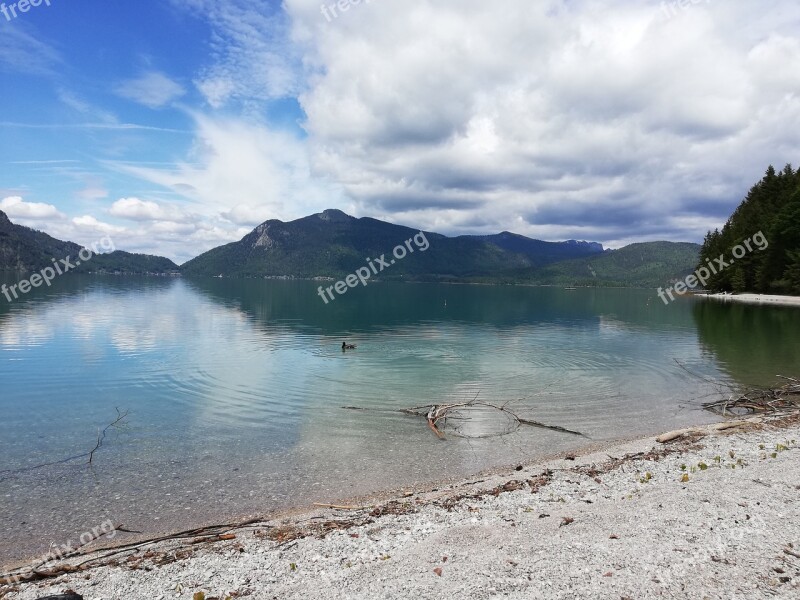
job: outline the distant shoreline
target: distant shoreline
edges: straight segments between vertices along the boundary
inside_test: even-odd
[[[411,278],[388,278],[384,279],[374,278],[369,283],[434,284],[453,285],[548,288],[574,290],[600,290],[604,289],[625,290],[653,290],[653,285],[620,285],[615,281],[608,285],[597,285],[554,283],[542,283],[527,281],[500,281],[440,280],[431,280]],[[191,281],[208,280],[255,281],[278,281],[309,282],[314,283],[337,281],[334,276],[323,276],[305,277],[289,275],[235,276],[214,276],[206,275],[186,274],[179,272],[150,273],[78,271],[64,274],[69,277],[80,276],[130,278],[161,278],[165,277],[180,278]],[[11,273],[18,275],[30,275],[33,271],[5,269],[0,268],[0,275]]]
[[[778,305],[785,306],[800,306],[800,296],[771,295],[746,293],[744,294],[735,294],[718,293],[714,294],[697,294],[696,296],[702,298],[706,298],[718,301],[729,302],[727,301],[752,304]]]

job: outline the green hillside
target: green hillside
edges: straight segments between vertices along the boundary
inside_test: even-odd
[[[4,212],[0,211],[0,270],[32,273],[52,265],[52,259],[60,260],[69,257],[75,263],[82,246],[71,242],[58,240],[42,232],[12,223]],[[119,251],[96,255],[89,261],[72,270],[77,273],[157,274],[177,273],[179,269],[177,265],[167,258]]]
[[[300,278],[329,277],[338,279],[364,266],[367,258],[376,258],[383,254],[390,258],[392,249],[417,235],[418,230],[369,218],[357,219],[337,210],[327,210],[321,213],[286,223],[275,220],[265,222],[240,241],[213,249],[184,264],[181,269],[186,275],[241,277],[265,277],[290,276]],[[494,236],[464,236],[449,238],[439,234],[426,232],[425,237],[430,247],[425,251],[419,249],[380,274],[382,280],[473,281],[497,278],[510,273],[531,272],[534,268],[567,258],[592,255],[602,251],[601,245],[582,242],[543,242],[509,234]],[[513,244],[513,250],[502,246]]]
[[[581,259],[565,261],[546,267],[535,274],[535,280],[541,284],[587,286],[614,286],[659,287],[686,276],[693,271],[698,259],[700,248],[699,244],[666,242],[662,241],[632,244],[617,250],[607,251],[601,255]]]

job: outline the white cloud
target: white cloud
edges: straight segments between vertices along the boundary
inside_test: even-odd
[[[223,218],[235,224],[256,226],[260,224],[272,217],[268,208],[264,206],[237,205],[229,210],[221,213]]]
[[[743,0],[695,5],[666,20],[658,2],[634,4],[613,0],[531,3],[526,0],[508,0],[500,7],[479,0],[402,2],[389,0],[356,6],[329,23],[321,14],[318,1],[286,0],[296,39],[305,48],[304,62],[315,69],[301,98],[314,168],[340,182],[362,212],[451,232],[511,230],[547,238],[587,237],[600,240],[673,238],[699,240],[699,225],[723,221],[770,162],[780,167],[800,154],[799,38],[800,8],[795,2],[779,0],[770,12]]]
[[[120,218],[136,221],[169,221],[179,223],[190,222],[198,217],[176,206],[170,205],[162,205],[152,201],[141,200],[137,198],[131,198],[122,198],[113,203],[109,211],[110,215]]]
[[[196,136],[193,150],[187,160],[165,169],[114,162],[115,168],[159,185],[194,202],[197,211],[206,218],[223,219],[229,224],[253,226],[269,218],[293,219],[334,206],[345,206],[347,201],[342,195],[340,187],[313,173],[304,142],[291,134],[242,118],[217,118],[196,114]],[[181,219],[165,216],[162,207],[135,199],[122,199],[112,207],[112,214],[126,218]]]
[[[115,226],[101,221],[90,215],[84,215],[82,216],[73,218],[72,223],[77,229],[83,232],[93,232],[105,234],[118,234],[127,231],[124,227]]]
[[[254,3],[247,0],[229,0],[223,3],[216,0],[172,0],[173,4],[191,11],[207,20],[213,31],[210,62],[195,80],[195,84],[212,107],[219,108],[232,101],[246,102],[253,99],[262,101],[293,96],[300,88],[301,83],[300,62],[288,37],[289,27],[285,13],[277,6],[270,3]]]
[[[154,109],[163,107],[185,94],[184,88],[161,72],[151,71],[137,78],[125,81],[116,86],[115,91],[118,95]]]
[[[118,124],[117,117],[110,112],[102,109],[97,106],[90,103],[72,91],[65,89],[58,89],[58,97],[61,102],[70,109],[84,116],[90,117],[101,123],[113,126]]]
[[[502,6],[477,0],[380,0],[354,6],[330,22],[322,15],[318,0],[284,0],[282,12],[276,4],[209,0],[170,0],[208,22],[211,54],[197,72],[181,74],[181,81],[193,81],[208,105],[195,111],[192,148],[169,163],[140,163],[141,155],[102,153],[127,159],[103,163],[113,175],[87,185],[76,197],[92,200],[97,222],[65,220],[62,214],[37,217],[66,239],[88,235],[80,227],[122,227],[117,247],[186,259],[214,246],[237,239],[266,218],[293,219],[331,207],[448,233],[512,231],[546,239],[589,239],[615,244],[646,239],[699,240],[706,228],[722,223],[770,162],[780,167],[800,154],[800,5],[789,0],[776,0],[769,8],[743,0],[694,4],[666,19],[659,0],[632,3],[619,0],[504,0]],[[119,86],[118,93],[154,108],[168,105],[186,92],[180,84],[155,70]],[[35,129],[127,130],[143,137],[169,128],[119,123],[109,113],[88,124],[0,124]],[[70,110],[96,115],[95,106],[63,90],[59,97]],[[120,173],[156,186],[120,188]],[[294,129],[295,98],[305,112],[304,133]],[[40,53],[51,67],[61,59],[43,46]],[[113,204],[102,202],[106,187],[113,188]]]
[[[29,75],[53,76],[58,67],[62,66],[63,59],[58,51],[54,47],[39,39],[34,35],[28,32],[21,26],[4,26],[3,33],[0,37],[0,72],[19,72]]]
[[[98,200],[107,198],[109,191],[104,187],[100,185],[89,185],[75,193],[80,198],[88,200]]]
[[[65,219],[65,217],[54,205],[43,203],[27,202],[18,196],[11,196],[3,199],[0,203],[0,209],[7,214],[9,218],[30,221],[40,221]]]
[[[217,215],[193,213],[175,205],[131,198],[121,198],[109,208],[108,213],[111,217],[132,221],[136,226],[128,227],[102,220],[91,214],[85,214],[69,218],[52,205],[28,202],[17,196],[9,196],[0,201],[0,209],[7,213],[12,222],[41,230],[58,239],[88,246],[107,236],[112,237],[116,249],[169,257],[180,264],[204,251],[231,241],[240,239],[250,232],[251,226],[239,226]]]

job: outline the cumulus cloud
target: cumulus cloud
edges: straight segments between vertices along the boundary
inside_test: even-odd
[[[116,86],[115,90],[118,95],[154,109],[163,107],[185,94],[184,88],[164,74],[156,71],[151,71],[133,79],[122,82]]]
[[[721,224],[770,162],[779,168],[800,156],[800,5],[790,0],[776,0],[769,10],[747,0],[696,3],[666,15],[659,0],[635,3],[619,0],[504,0],[502,6],[477,0],[364,1],[327,20],[317,0],[284,0],[282,4],[207,0],[170,0],[173,5],[208,21],[211,51],[194,73],[181,73],[181,81],[193,81],[205,101],[190,113],[194,123],[192,147],[171,162],[104,161],[123,180],[149,184],[110,191],[117,200],[98,209],[95,224],[80,216],[74,222],[58,215],[40,216],[66,235],[90,235],[80,227],[121,227],[119,248],[163,254],[181,260],[240,237],[266,218],[292,219],[332,207],[450,234],[512,231],[545,239],[589,239],[616,246],[635,241],[661,239],[699,241],[707,229]],[[117,93],[153,108],[169,105],[186,92],[182,85],[155,70],[118,86]],[[115,176],[90,184],[77,196],[99,204]],[[61,92],[60,99],[70,110],[94,113],[94,107],[75,94]],[[112,131],[134,127],[116,123],[111,115],[92,129]],[[154,126],[135,126],[142,137],[161,129]],[[61,58],[41,47],[41,55],[55,65]]]
[[[16,196],[9,196],[0,201],[0,209],[7,214],[9,218],[27,221],[44,221],[56,219],[64,219],[65,215],[58,211],[56,207],[50,204],[24,201],[22,197]]]
[[[71,219],[72,223],[77,230],[109,234],[118,234],[127,231],[124,227],[115,226],[101,221],[90,215],[85,215]]]
[[[132,198],[122,198],[113,203],[109,211],[110,215],[120,218],[136,221],[169,221],[179,223],[189,222],[196,219],[196,216],[178,207],[170,205],[163,205],[155,202],[131,197]]]
[[[800,96],[796,95],[800,6],[785,0],[772,12],[743,1],[696,4],[667,19],[656,2],[637,4],[608,0],[534,3],[510,0],[500,6],[476,0],[407,3],[391,0],[355,6],[329,23],[314,0],[286,0],[296,39],[305,49],[306,64],[316,67],[302,96],[314,168],[341,182],[362,212],[453,232],[510,229],[540,237],[586,237],[603,241],[666,238],[700,240],[705,226],[722,222],[770,162],[782,167],[800,152]]]
[[[222,211],[221,216],[225,219],[233,223],[241,225],[248,225],[255,226],[271,218],[271,215],[268,207],[264,206],[237,205],[227,211]]]

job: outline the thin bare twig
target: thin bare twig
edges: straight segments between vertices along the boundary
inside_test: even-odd
[[[122,412],[117,408],[117,418],[103,429],[98,432],[98,439],[94,448],[88,452],[56,461],[40,464],[35,466],[4,470],[0,470],[0,475],[13,474],[28,472],[51,466],[63,464],[74,461],[81,458],[88,458],[87,464],[91,465],[93,460],[94,453],[101,447],[108,430],[112,427],[116,427],[128,416],[129,411]]]

